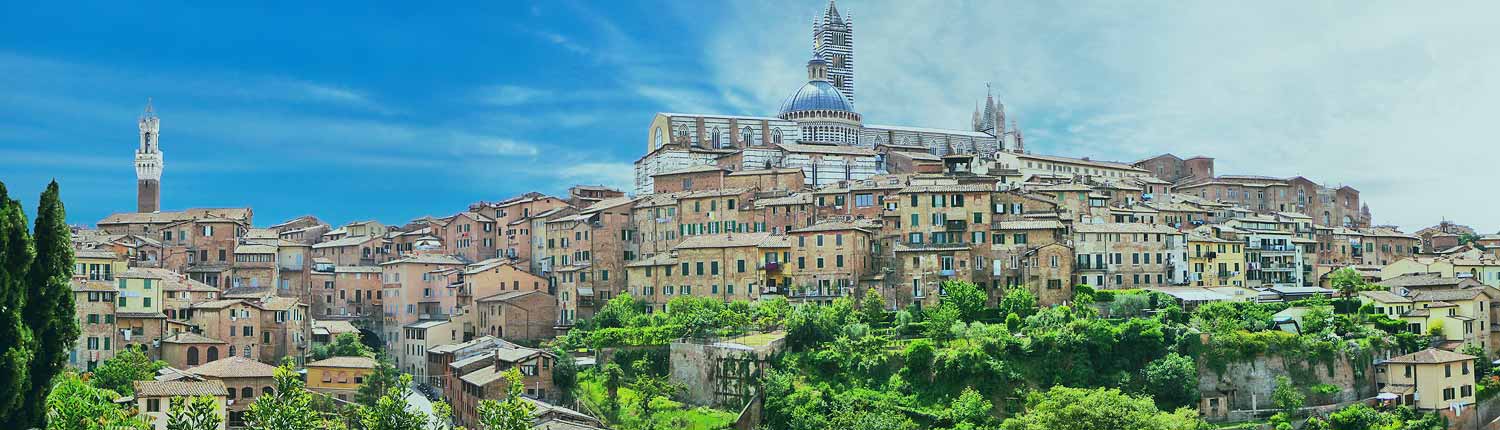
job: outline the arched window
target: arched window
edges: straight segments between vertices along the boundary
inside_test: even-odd
[[[780,129],[774,129],[772,132],[773,143],[778,144],[782,144],[782,133]]]
[[[717,147],[720,145],[721,137],[721,133],[719,127],[715,127],[711,130],[710,137],[712,144],[705,147]]]
[[[186,363],[190,366],[194,366],[199,364],[199,349],[195,346],[190,346],[187,350],[187,359]]]
[[[237,391],[232,388],[231,388],[227,390],[227,399],[230,400],[235,400],[236,398],[236,392]]]
[[[241,397],[245,399],[249,399],[254,397],[254,390],[250,387],[245,387],[241,389]]]
[[[228,357],[234,357],[236,353],[236,346],[232,345],[228,347]]]
[[[664,139],[661,127],[656,127],[654,131],[653,144],[652,149],[656,149],[662,147],[664,143]]]
[[[273,390],[272,387],[268,386],[264,386],[262,390],[262,395],[265,396],[269,396],[273,394]]]
[[[744,126],[741,131],[741,144],[745,146],[751,146],[754,142],[752,129],[748,126]]]
[[[210,346],[207,348],[206,361],[211,362],[219,360],[219,349],[215,346]]]

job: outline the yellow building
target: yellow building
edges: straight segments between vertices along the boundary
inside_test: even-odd
[[[1245,257],[1242,243],[1212,236],[1208,234],[1195,231],[1187,235],[1187,249],[1191,280],[1191,285],[1203,287],[1245,287],[1244,263]]]
[[[760,297],[768,280],[776,277],[767,277],[769,269],[786,270],[776,266],[768,266],[762,263],[773,250],[783,257],[788,247],[785,236],[773,236],[768,232],[750,233],[721,233],[690,236],[667,252],[627,264],[627,291],[654,310],[665,310],[667,304],[672,298],[686,296],[718,298],[726,302],[738,300],[754,300]]]
[[[369,375],[374,372],[377,363],[374,359],[367,357],[333,357],[305,364],[307,375],[307,389],[328,395],[343,401],[352,401],[360,386]]]
[[[1465,419],[1472,420],[1477,414],[1467,408],[1475,403],[1473,362],[1477,357],[1434,348],[1430,348],[1418,352],[1392,358],[1377,364],[1377,389],[1394,403],[1408,405],[1424,411],[1437,411],[1449,419],[1450,424],[1461,423]],[[1450,406],[1465,406],[1464,414],[1455,417]]]
[[[1406,296],[1386,291],[1363,291],[1359,293],[1361,303],[1372,304],[1376,312],[1407,323],[1408,331],[1415,333],[1430,333],[1441,337],[1443,341],[1435,345],[1444,349],[1458,350],[1464,345],[1473,344],[1489,349],[1489,314],[1486,305],[1493,299],[1489,290],[1478,288],[1464,289],[1424,290],[1406,290]]]
[[[1402,275],[1421,273],[1435,273],[1445,277],[1452,277],[1465,276],[1492,287],[1500,287],[1500,260],[1485,258],[1461,257],[1457,258],[1443,257],[1407,257],[1390,263],[1381,268],[1380,275],[1382,279],[1392,279]]]
[[[150,425],[153,430],[165,430],[167,426],[167,417],[171,407],[170,400],[176,397],[208,396],[213,398],[215,406],[214,412],[220,417],[220,424],[214,429],[225,430],[228,416],[226,407],[228,391],[221,381],[211,379],[202,381],[133,381],[134,396],[133,403],[137,411]]]
[[[92,281],[114,281],[114,276],[127,270],[125,259],[108,250],[75,250],[74,260],[75,264],[74,277]]]

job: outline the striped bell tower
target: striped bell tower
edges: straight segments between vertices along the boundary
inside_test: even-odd
[[[815,55],[828,61],[827,80],[840,91],[851,105],[855,103],[854,42],[852,17],[842,17],[836,7],[834,0],[830,0],[827,8],[821,17],[815,18],[813,24],[813,48]]]

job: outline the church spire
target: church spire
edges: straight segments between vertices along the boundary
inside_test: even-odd
[[[1011,120],[1011,132],[1014,136],[1015,145],[1014,146],[1014,152],[1019,153],[1025,153],[1024,144],[1024,139],[1020,128],[1015,120]]]

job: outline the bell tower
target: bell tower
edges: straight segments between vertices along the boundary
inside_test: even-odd
[[[135,154],[135,168],[137,175],[138,205],[137,212],[146,213],[156,212],[160,210],[160,180],[164,165],[163,156],[159,148],[159,120],[155,114],[149,98],[148,103],[138,123],[140,136],[139,146]]]
[[[831,0],[821,16],[813,20],[813,49],[815,54],[827,62],[826,76],[825,78],[842,93],[852,106],[855,100],[854,49],[853,20],[852,16],[841,16],[833,0]]]

